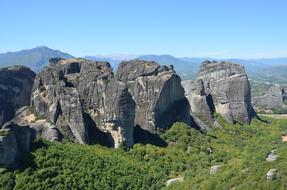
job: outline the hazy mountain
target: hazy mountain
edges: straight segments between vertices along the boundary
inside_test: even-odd
[[[86,56],[82,58],[93,60],[100,61],[106,61],[110,63],[113,69],[114,68],[116,70],[118,66],[119,63],[123,61],[127,61],[130,60],[135,59],[139,56],[135,55],[121,54],[112,54],[108,55],[102,55],[90,56]]]
[[[110,62],[113,68],[116,69],[119,63],[124,60],[136,59],[140,59],[150,61],[155,61],[161,64],[169,65],[173,65],[178,74],[180,75],[183,80],[190,79],[194,79],[199,69],[201,63],[206,60],[226,61],[238,63],[244,65],[244,66],[249,77],[256,80],[260,80],[279,83],[285,83],[287,80],[287,75],[285,78],[285,73],[287,73],[287,58],[279,58],[257,59],[216,59],[212,58],[184,57],[180,58],[169,55],[142,55],[137,57],[135,56],[131,57],[123,56],[105,56],[88,56],[84,58],[96,60],[106,61]]]
[[[40,46],[42,47],[38,47],[31,49],[23,50],[15,52],[9,52],[0,54],[0,67],[5,67],[13,65],[23,65],[28,67],[35,71],[39,70],[47,64],[49,59],[55,57],[70,58],[74,57],[69,54],[65,53],[64,53],[58,50],[54,50],[44,46]]]
[[[155,61],[162,65],[173,65],[176,71],[181,77],[183,80],[187,79],[191,79],[195,78],[197,72],[202,61],[201,59],[196,60],[190,59],[191,60],[181,58],[177,58],[173,56],[169,55],[142,55],[144,56],[139,56],[138,59],[140,59],[150,61]]]
[[[183,80],[190,79],[194,79],[199,69],[201,63],[206,60],[227,61],[235,62],[244,65],[249,78],[257,80],[280,83],[286,83],[287,79],[287,58],[250,59],[221,59],[193,57],[175,57],[171,55],[144,55],[136,56],[138,55],[120,54],[109,54],[111,55],[106,55],[86,56],[83,58],[88,59],[102,61],[106,61],[110,62],[111,66],[116,70],[119,63],[126,60],[139,59],[150,61],[152,60],[157,62],[162,65],[173,65],[178,74],[180,75]],[[44,46],[31,49],[23,50],[16,52],[9,52],[0,54],[0,67],[6,67],[12,65],[23,65],[29,67],[34,71],[38,71],[45,66],[50,58],[55,57],[72,58],[73,56],[69,54],[62,52],[58,50],[54,50]]]

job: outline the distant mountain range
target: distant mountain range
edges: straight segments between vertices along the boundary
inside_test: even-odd
[[[238,63],[243,64],[250,79],[269,82],[283,83],[287,83],[287,58],[252,59],[221,59],[207,58],[185,57],[176,57],[169,55],[135,55],[115,54],[112,55],[106,55],[86,56],[83,58],[88,59],[102,61],[106,61],[110,62],[112,66],[115,70],[120,62],[129,60],[134,59],[140,59],[150,61],[152,60],[157,62],[160,64],[170,65],[174,65],[177,72],[183,80],[190,79],[194,79],[199,69],[201,63],[206,60],[229,61]],[[69,58],[73,58],[73,56],[67,53],[64,53],[58,50],[54,50],[44,46],[31,49],[23,50],[16,52],[12,52],[4,53],[0,54],[0,67],[4,67],[12,65],[24,65],[29,67],[35,71],[38,71],[45,66],[50,58],[55,57]]]
[[[49,48],[45,46],[41,46],[31,49],[23,50],[15,52],[9,52],[0,54],[0,67],[5,67],[13,65],[23,65],[28,67],[35,71],[39,71],[42,68],[47,64],[49,59],[55,57],[69,58],[73,58],[73,56],[66,53],[64,53],[58,50],[54,50]]]

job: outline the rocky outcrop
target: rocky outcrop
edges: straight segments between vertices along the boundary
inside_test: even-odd
[[[0,128],[6,122],[10,120],[14,117],[15,112],[19,107],[27,105],[30,103],[31,91],[35,77],[35,73],[26,67],[20,66],[15,66],[11,67],[0,69],[0,103],[1,101],[0,108]]]
[[[184,81],[183,85],[185,89],[186,96],[189,101],[191,108],[191,112],[202,121],[209,126],[217,126],[216,117],[215,119],[214,113],[218,113],[231,123],[239,122],[240,123],[250,123],[251,119],[255,114],[251,104],[250,86],[249,85],[248,78],[243,67],[238,64],[226,62],[204,61],[201,66],[197,77],[195,81]]]
[[[117,81],[126,85],[132,98],[135,103],[135,114],[134,125],[139,127],[152,133],[159,133],[167,129],[176,121],[182,121],[190,125],[189,105],[184,95],[184,90],[181,84],[181,79],[175,72],[172,66],[169,67],[165,66],[161,66],[155,62],[151,62],[136,60],[133,61],[124,62],[119,65],[115,78]]]
[[[33,139],[44,139],[50,141],[59,141],[63,138],[56,126],[48,122],[44,119],[38,118],[37,117],[33,112],[30,107],[26,106],[25,106],[18,109],[15,114],[14,122],[21,126],[28,126],[32,129],[32,133]]]
[[[260,96],[256,96],[252,97],[252,103],[254,107],[262,108],[271,109],[284,106],[284,100],[286,100],[287,98],[287,94],[285,89],[279,85],[275,85],[271,87],[270,87],[266,93],[264,95]]]
[[[94,142],[107,143],[111,146],[117,147],[122,143],[129,147],[133,145],[134,141],[134,127],[138,126],[153,133],[157,133],[166,130],[174,121],[183,121],[189,124],[190,117],[189,112],[189,104],[185,97],[180,78],[176,75],[172,67],[160,66],[154,62],[139,61],[139,60],[121,63],[115,77],[109,63],[92,61],[81,59],[72,59],[68,60],[60,59],[51,59],[49,65],[37,75],[33,89],[32,98],[32,108],[38,117],[43,118],[49,123],[57,128],[64,136],[76,142],[84,144]]]
[[[2,126],[4,127],[0,130],[0,165],[3,165],[4,167],[11,168],[16,168],[20,166],[21,158],[30,151],[30,147],[32,139],[32,135],[31,130],[28,126],[19,126],[13,122],[9,122]]]
[[[113,75],[110,65],[106,62],[98,62],[81,59],[73,59],[67,60],[54,58],[50,60],[51,64],[41,71],[36,77],[32,95],[32,106],[35,110],[36,114],[45,119],[53,125],[54,125],[68,138],[82,144],[90,143],[92,140],[89,132],[93,131],[96,126],[102,122],[105,111],[105,101],[107,84]]]

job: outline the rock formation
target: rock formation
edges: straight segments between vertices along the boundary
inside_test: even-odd
[[[201,66],[196,81],[184,81],[183,85],[185,89],[186,96],[189,101],[191,108],[191,114],[193,114],[203,122],[209,126],[216,126],[217,124],[214,113],[218,113],[231,123],[239,122],[242,123],[250,123],[251,119],[255,114],[251,104],[250,88],[247,75],[242,65],[226,62],[204,61]]]
[[[98,142],[117,147],[122,143],[129,147],[133,145],[134,141],[134,127],[138,126],[153,133],[155,133],[166,130],[174,121],[183,121],[189,124],[189,106],[184,94],[180,79],[175,73],[172,67],[160,66],[154,62],[139,61],[139,60],[121,63],[115,77],[109,63],[103,62],[90,61],[82,59],[73,59],[67,60],[55,58],[50,60],[51,64],[41,71],[36,77],[32,94],[32,110],[34,110],[34,115],[45,119],[49,124],[60,130],[64,137],[82,144]],[[18,119],[22,122],[23,116]]]
[[[14,122],[9,122],[4,125],[0,131],[0,165],[3,165],[4,167],[11,168],[15,168],[19,167],[21,158],[30,151],[30,147],[32,139],[31,129],[27,126],[17,126],[19,125],[12,123]]]
[[[0,128],[5,123],[13,118],[16,110],[22,106],[29,105],[31,96],[31,91],[35,77],[35,73],[28,68],[21,66],[15,66],[11,67],[0,69],[0,103],[1,101],[0,108]]]
[[[25,106],[18,109],[15,114],[14,122],[21,126],[29,126],[32,130],[32,135],[33,139],[40,139],[38,138],[44,139],[50,141],[59,141],[63,138],[56,126],[48,122],[44,119],[38,118],[37,120],[37,116],[32,112],[31,107]]]
[[[172,66],[169,67],[165,66],[161,66],[155,62],[151,62],[136,60],[134,61],[124,62],[120,64],[117,72],[115,78],[117,81],[126,85],[135,103],[135,118],[134,125],[142,128],[153,133],[158,133],[167,129],[176,121],[182,121],[188,124],[190,123],[189,106],[184,94],[184,90],[181,84],[181,79],[175,72]]]
[[[103,121],[103,116],[105,112],[105,101],[107,84],[113,76],[112,70],[108,62],[98,62],[81,59],[73,59],[67,60],[54,58],[50,60],[50,64],[37,75],[34,85],[32,95],[32,106],[35,110],[36,114],[45,119],[60,130],[65,137],[82,144],[90,143],[92,140],[88,133],[95,130],[92,128],[94,128]]]
[[[262,108],[271,109],[278,107],[282,107],[284,104],[284,100],[287,99],[287,94],[284,88],[283,88],[279,85],[275,85],[271,87],[268,90],[264,95],[260,96],[256,96],[252,97],[252,103],[254,107]]]

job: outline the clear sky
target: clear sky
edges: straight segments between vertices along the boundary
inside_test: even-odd
[[[0,0],[0,52],[15,51],[45,45],[77,56],[120,53],[127,54],[169,54],[177,56],[228,58],[234,57],[243,58],[276,57],[287,57],[287,0]]]

